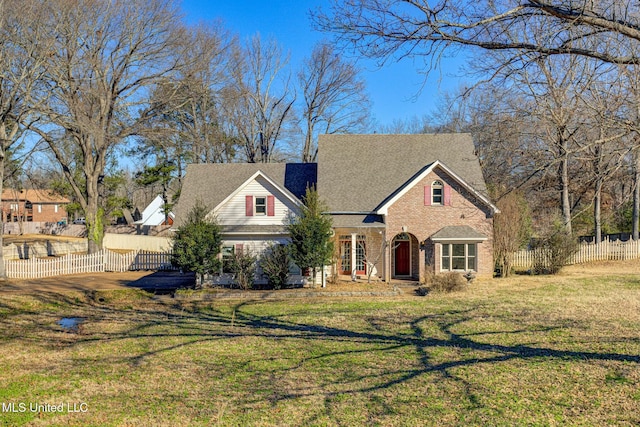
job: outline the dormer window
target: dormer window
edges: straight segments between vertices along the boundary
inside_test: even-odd
[[[431,188],[431,197],[432,205],[444,205],[444,187],[441,181],[433,181]]]

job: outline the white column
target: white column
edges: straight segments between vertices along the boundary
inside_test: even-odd
[[[356,253],[357,237],[357,233],[351,233],[351,271],[352,279],[355,278],[356,273]]]

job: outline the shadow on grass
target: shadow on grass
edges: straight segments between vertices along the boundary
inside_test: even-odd
[[[291,310],[283,315],[261,315],[252,313],[261,303],[243,302],[234,306],[224,305],[217,309],[212,305],[175,302],[171,300],[151,301],[142,294],[138,303],[105,299],[101,302],[88,293],[84,299],[55,293],[41,293],[33,296],[38,303],[33,310],[0,299],[0,327],[5,339],[19,340],[28,344],[48,346],[52,348],[101,343],[117,343],[121,341],[159,339],[154,349],[127,355],[115,351],[98,359],[92,357],[89,362],[122,363],[137,366],[162,354],[204,343],[223,343],[227,340],[250,337],[271,339],[345,343],[344,349],[324,350],[318,354],[302,355],[290,366],[273,368],[273,375],[299,369],[309,363],[371,353],[372,356],[405,349],[405,354],[415,354],[415,359],[410,361],[400,360],[383,373],[360,373],[357,366],[353,366],[356,376],[337,373],[340,391],[322,391],[325,398],[346,393],[364,393],[391,388],[426,374],[433,373],[458,382],[471,403],[479,401],[470,384],[453,373],[455,368],[485,364],[497,364],[515,360],[546,359],[590,361],[610,361],[640,364],[640,355],[614,352],[584,351],[553,348],[544,342],[522,343],[511,345],[482,341],[498,334],[513,336],[523,333],[547,333],[563,327],[556,325],[529,327],[507,331],[495,330],[465,334],[455,332],[461,324],[473,320],[481,314],[482,306],[408,318],[406,330],[398,331],[390,318],[379,318],[370,332],[364,327],[350,327],[348,322],[340,326],[330,326],[286,319],[293,317]],[[116,331],[80,332],[71,339],[61,339],[55,321],[62,315],[84,317],[87,324],[116,320],[126,326]],[[294,387],[293,391],[280,391],[271,398],[274,405],[281,400],[293,399],[318,394],[317,390]],[[436,349],[452,350],[444,362],[434,356]],[[44,331],[49,335],[23,334],[25,330]],[[18,322],[23,325],[18,332],[11,327]],[[472,358],[464,354],[464,350],[473,351]],[[328,309],[322,314],[330,317],[332,312]],[[368,313],[367,323],[376,316]]]
[[[123,285],[127,287],[139,289],[156,294],[172,294],[175,290],[183,288],[191,289],[195,287],[195,273],[183,273],[172,271],[156,271],[137,280],[129,282],[123,282]]]

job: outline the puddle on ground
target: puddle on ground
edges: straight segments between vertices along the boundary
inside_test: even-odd
[[[77,331],[79,326],[84,320],[83,318],[69,317],[67,318],[62,318],[57,322],[59,326],[61,326],[64,330],[69,331]]]

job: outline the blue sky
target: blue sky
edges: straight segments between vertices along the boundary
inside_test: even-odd
[[[273,36],[281,45],[284,51],[290,51],[292,71],[298,69],[304,58],[308,57],[315,43],[331,36],[313,31],[308,11],[321,7],[327,7],[328,0],[182,0],[182,6],[187,22],[222,20],[225,28],[237,34],[244,40],[257,33],[264,37]],[[440,94],[447,91],[454,92],[464,80],[454,77],[465,64],[462,58],[451,58],[445,60],[440,70],[433,71],[423,86],[424,78],[419,72],[419,60],[415,65],[411,59],[406,59],[399,63],[389,63],[380,68],[372,61],[359,60],[358,65],[362,70],[373,105],[373,112],[378,124],[389,124],[396,120],[408,119],[414,117],[421,117],[434,109]]]

